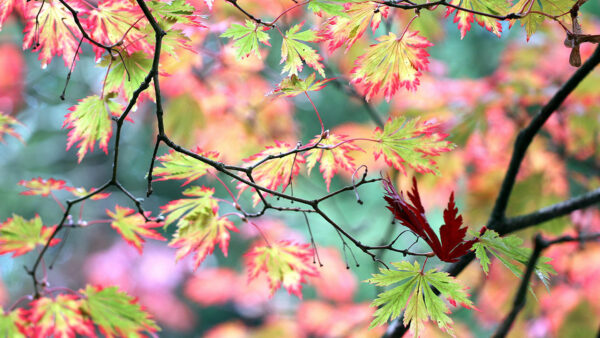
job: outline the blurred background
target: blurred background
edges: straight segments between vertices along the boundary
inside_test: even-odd
[[[326,52],[325,46],[314,45],[325,59],[327,77],[338,77],[324,89],[310,94],[328,130],[354,137],[368,137],[377,125],[373,113],[384,121],[391,115],[440,121],[456,149],[439,157],[440,176],[417,174],[428,218],[435,229],[442,224],[442,211],[451,192],[455,191],[458,207],[469,227],[476,232],[487,220],[509,160],[516,134],[575,70],[568,62],[570,49],[563,47],[564,33],[558,26],[547,23],[527,41],[524,28],[504,24],[501,39],[475,24],[462,40],[455,24],[440,10],[423,12],[411,27],[436,44],[428,49],[432,61],[416,92],[402,90],[388,103],[377,96],[366,104],[349,85],[349,73],[355,60],[378,35],[401,31],[412,14],[395,10],[374,35],[369,32],[348,51]],[[374,309],[368,305],[381,290],[362,282],[379,270],[370,257],[350,245],[346,248],[334,229],[317,216],[307,215],[323,266],[318,268],[322,277],[309,279],[303,288],[301,300],[281,289],[271,296],[266,279],[248,281],[244,253],[261,238],[251,225],[235,221],[240,233],[232,233],[228,258],[218,249],[195,272],[190,258],[175,263],[175,251],[164,242],[148,240],[141,255],[124,241],[106,222],[63,232],[64,247],[54,246],[46,257],[49,284],[78,290],[88,284],[115,285],[137,297],[162,327],[161,337],[183,337],[380,336],[385,328],[367,329]],[[219,151],[227,163],[236,164],[277,141],[308,143],[321,129],[306,97],[278,98],[269,94],[281,80],[279,60],[280,38],[272,32],[272,48],[262,49],[263,60],[253,56],[238,62],[229,41],[218,37],[232,23],[244,19],[226,2],[216,2],[211,13],[206,8],[205,29],[190,33],[192,51],[182,49],[162,62],[167,134],[185,146]],[[97,149],[78,164],[75,147],[65,151],[68,130],[62,128],[65,113],[81,99],[102,90],[103,69],[96,65],[91,48],[84,47],[73,73],[63,102],[60,98],[69,70],[58,57],[42,70],[36,54],[22,49],[24,19],[15,12],[0,31],[0,110],[23,123],[15,128],[22,140],[6,135],[0,146],[0,222],[16,214],[29,219],[39,214],[48,227],[60,221],[62,210],[51,198],[21,195],[20,181],[39,177],[64,180],[72,187],[96,188],[110,178],[112,139],[108,156]],[[508,207],[509,216],[525,214],[600,186],[600,114],[600,70],[595,70],[550,120],[530,147]],[[600,274],[600,246],[572,244],[553,247],[544,254],[553,258],[558,275],[553,278],[551,290],[535,285],[537,301],[530,297],[511,334],[515,337],[592,337],[600,324],[600,297],[596,297]],[[458,337],[489,336],[508,311],[519,280],[495,261],[487,278],[475,262],[459,276],[481,311],[456,310],[453,316]],[[325,203],[325,211],[355,237],[370,245],[384,244],[406,229],[394,223],[384,204],[382,188],[378,183],[359,187],[361,206],[351,191]],[[145,178],[152,154],[156,130],[152,102],[147,99],[140,104],[122,133],[120,181],[136,196],[145,196]],[[31,282],[23,267],[32,265],[34,253],[18,257],[0,256],[0,305],[7,309],[22,295],[31,293]],[[254,221],[271,240],[283,239],[303,243],[311,241],[303,214],[271,212]],[[600,231],[600,212],[596,206],[519,233],[528,246],[533,233],[560,234],[576,230]],[[107,220],[106,210],[117,204],[133,208],[132,202],[114,190],[108,199],[87,202],[73,214],[89,222]],[[182,197],[180,182],[154,182],[154,194],[144,201],[144,208],[158,215],[161,206]],[[309,174],[304,171],[293,183],[294,194],[311,199],[327,193],[324,180],[316,168]],[[374,161],[368,143],[360,145],[367,151],[354,153],[355,165],[368,165],[370,177],[391,172],[383,160]],[[272,19],[286,8],[286,1],[249,0],[246,8]],[[583,6],[584,32],[600,34],[600,3],[591,1]],[[190,184],[215,187],[217,197],[231,200],[224,188],[215,180],[204,179]],[[349,184],[351,173],[341,171],[331,182],[331,191]],[[300,9],[285,16],[280,23],[284,27],[300,22],[306,14]],[[415,236],[405,232],[397,242],[397,248],[407,248],[415,242]],[[397,186],[406,188],[415,172],[395,175]],[[253,210],[250,190],[239,199],[246,210]],[[380,257],[387,262],[404,260],[401,254],[387,252]],[[420,240],[410,250],[425,253],[430,249]],[[323,20],[310,14],[308,27],[317,27]],[[73,197],[71,192],[57,192],[60,202]],[[582,59],[590,55],[593,46],[583,45]],[[427,336],[444,335],[436,328],[428,329]],[[168,239],[174,231],[174,225],[162,231]],[[443,268],[444,264],[430,260],[427,266]],[[235,209],[222,203],[222,214]],[[225,180],[233,190],[236,184]]]

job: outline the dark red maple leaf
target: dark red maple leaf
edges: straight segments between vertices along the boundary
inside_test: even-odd
[[[441,260],[447,262],[456,262],[462,256],[468,252],[476,240],[464,241],[467,229],[466,227],[461,228],[463,222],[462,217],[458,212],[454,202],[454,193],[451,194],[447,207],[444,211],[444,218],[445,224],[441,226],[440,231],[441,243],[425,217],[425,212],[419,195],[416,178],[413,178],[413,186],[411,191],[407,192],[408,198],[412,204],[405,200],[403,192],[398,193],[389,179],[384,179],[383,183],[387,194],[384,198],[388,204],[387,208],[393,213],[395,218],[421,238],[430,246],[436,256]]]

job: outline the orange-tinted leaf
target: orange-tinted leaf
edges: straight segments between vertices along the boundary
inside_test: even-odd
[[[11,116],[0,112],[0,142],[4,143],[4,135],[7,134],[12,136],[22,141],[21,137],[13,128],[17,125],[22,124],[17,120]],[[0,23],[1,25],[1,20]]]
[[[25,14],[26,19],[25,36],[23,44],[24,49],[32,48],[35,51],[40,51],[39,58],[44,69],[55,55],[62,55],[66,67],[68,67],[75,57],[81,36],[81,34],[74,21],[71,13],[57,0],[48,0],[44,1],[31,1],[27,3]],[[69,1],[69,5],[80,13],[85,13],[84,6],[77,0],[75,1]],[[39,26],[35,24],[38,22]]]
[[[364,94],[368,100],[382,89],[386,100],[389,101],[391,97],[401,86],[413,91],[417,87],[422,70],[427,70],[429,53],[424,49],[433,45],[425,38],[420,36],[415,32],[406,31],[402,36],[398,37],[393,33],[378,38],[379,43],[371,46],[366,53],[358,58],[355,63],[355,67],[352,71],[352,83],[364,84]]]
[[[32,332],[35,337],[47,337],[51,336],[59,338],[65,337],[75,337],[77,334],[85,336],[95,336],[95,331],[93,326],[89,320],[85,318],[80,309],[81,303],[75,295],[59,295],[54,299],[44,297],[33,301],[29,313],[29,319],[32,323]]]
[[[374,33],[382,19],[387,17],[388,13],[388,8],[375,2],[359,2],[357,3],[349,3],[345,4],[347,17],[335,17],[330,20],[320,34],[328,43],[328,49],[331,52],[347,43],[346,51],[363,35],[369,25],[370,25]]]
[[[329,134],[327,138],[321,140],[320,146],[327,147],[333,147],[330,149],[322,149],[316,148],[307,152],[306,157],[307,162],[306,163],[309,174],[318,161],[320,164],[320,172],[322,173],[326,183],[327,191],[329,191],[331,180],[338,171],[341,168],[349,172],[353,172],[356,169],[352,159],[347,153],[362,149],[350,142],[339,144],[348,140],[347,136],[341,135]],[[316,142],[320,139],[320,135],[311,141],[311,143]]]
[[[152,228],[160,227],[163,224],[155,222],[146,222],[143,216],[138,213],[134,210],[116,205],[114,214],[111,210],[106,210],[108,215],[112,218],[111,226],[118,231],[121,235],[129,244],[133,246],[142,254],[144,240],[139,236],[160,240],[165,240],[165,238],[154,230]]]
[[[13,214],[13,218],[8,218],[4,223],[0,224],[0,255],[12,252],[14,257],[24,254],[32,250],[38,245],[45,245],[56,227],[44,227],[41,219],[37,214],[35,218],[28,221],[18,215]],[[50,245],[54,245],[60,241],[56,238],[51,241]]]
[[[200,198],[194,199],[184,199],[173,202],[162,208],[172,214],[167,217],[167,224],[180,217],[177,223],[177,230],[169,244],[169,246],[177,248],[176,259],[178,261],[194,251],[194,260],[195,268],[198,268],[207,255],[212,254],[216,245],[219,245],[224,255],[227,256],[228,247],[230,236],[229,231],[238,231],[234,224],[226,218],[221,217],[217,214],[218,208],[212,196],[214,190],[205,188],[193,188],[186,191],[187,196],[197,196]]]
[[[294,244],[285,240],[266,246],[257,246],[244,255],[249,259],[249,279],[251,280],[263,272],[267,274],[272,294],[281,286],[302,299],[301,291],[302,287],[301,283],[305,283],[305,277],[318,275],[315,265],[312,261],[313,253],[308,244]]]
[[[171,150],[170,152],[157,158],[157,159],[162,165],[162,167],[156,167],[153,173],[160,178],[155,180],[158,181],[176,179],[183,179],[187,180],[181,185],[185,185],[199,178],[207,173],[207,170],[211,168],[211,166],[201,161],[181,153]],[[217,160],[219,158],[219,154],[213,151],[203,152],[200,148],[196,148],[195,153],[213,160]]]
[[[100,330],[107,338],[120,337],[144,337],[143,332],[154,333],[160,330],[152,318],[137,302],[134,298],[123,292],[120,292],[117,287],[96,287],[88,285],[85,290],[78,291],[85,296],[82,300],[81,308],[100,329]]]
[[[272,190],[276,190],[279,186],[283,186],[282,192],[287,188],[293,178],[298,175],[301,163],[305,163],[304,157],[300,154],[290,156],[286,156],[282,158],[271,159],[261,164],[253,170],[253,178],[257,184]],[[246,162],[256,163],[264,158],[268,156],[279,155],[295,148],[284,142],[275,141],[275,146],[267,146],[266,149],[244,160]],[[240,194],[249,187],[248,185],[239,183],[238,188]],[[255,206],[260,201],[260,197],[256,194],[253,198]]]
[[[70,108],[71,113],[68,113],[64,122],[63,127],[71,128],[68,135],[67,151],[74,143],[79,142],[77,146],[79,149],[77,153],[79,163],[82,160],[88,149],[93,152],[95,143],[99,140],[99,146],[106,154],[108,142],[112,134],[112,125],[111,116],[118,116],[122,112],[123,108],[120,104],[113,102],[109,96],[102,98],[96,95],[80,100],[79,104]]]
[[[409,120],[403,117],[398,117],[393,119],[389,119],[384,126],[383,131],[378,128],[374,131],[373,139],[378,140],[375,149],[375,159],[377,159],[382,153],[387,164],[405,173],[405,165],[412,167],[418,172],[423,173],[439,173],[433,157],[438,156],[443,152],[447,152],[453,149],[455,145],[444,139],[448,136],[439,131],[439,125],[435,123],[428,121],[421,123],[416,119]]]
[[[54,190],[60,190],[65,189],[65,181],[61,180],[55,180],[51,178],[47,180],[45,180],[40,177],[29,180],[29,181],[21,180],[18,184],[30,189],[20,193],[23,195],[40,195],[46,197]]]

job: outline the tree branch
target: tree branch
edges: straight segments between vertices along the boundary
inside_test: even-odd
[[[580,196],[572,206],[566,201],[564,207],[553,206],[540,210],[540,216],[526,215],[513,221],[514,230],[503,224],[510,221],[505,220],[505,214],[509,198],[515,183],[516,177],[527,150],[534,137],[552,114],[557,110],[567,97],[600,62],[600,46],[595,49],[591,57],[571,76],[532,120],[527,127],[518,134],[511,159],[492,212],[487,224],[488,228],[492,230],[502,230],[501,236],[545,221],[561,216],[578,209],[597,203],[597,196],[593,198]],[[392,322],[383,337],[401,337],[408,331],[408,327],[402,324],[402,316]],[[471,252],[461,258],[458,262],[451,265],[446,270],[451,276],[457,276],[476,256]],[[588,204],[582,202],[581,199],[585,200]],[[551,213],[549,209],[555,210]]]

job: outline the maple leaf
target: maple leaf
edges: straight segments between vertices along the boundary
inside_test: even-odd
[[[82,187],[67,187],[66,190],[70,192],[77,197],[81,197],[86,196],[91,193],[95,191],[95,188],[93,188],[89,191]],[[98,193],[89,198],[92,200],[99,200],[104,199],[110,196],[110,193]]]
[[[110,91],[121,92],[126,100],[130,100],[134,91],[143,83],[152,65],[152,60],[147,53],[141,52],[136,52],[130,55],[121,52],[119,57],[114,58],[109,55],[105,55],[99,65],[106,68],[110,66],[110,69],[104,84],[104,91]],[[154,94],[152,88],[148,88],[152,97]]]
[[[84,297],[81,304],[82,311],[88,315],[106,337],[111,338],[116,336],[141,337],[143,331],[153,333],[160,330],[152,318],[137,302],[134,298],[123,292],[120,292],[116,286],[103,288],[88,285],[85,290],[78,290]]]
[[[203,187],[192,187],[184,191],[183,195],[190,197],[197,197],[195,198],[191,198],[175,200],[170,202],[166,205],[161,207],[163,213],[169,213],[165,220],[165,227],[185,215],[190,215],[206,213],[208,214],[215,215],[219,210],[217,200],[213,197],[214,189]]]
[[[527,41],[536,32],[539,25],[544,22],[546,16],[532,12],[540,12],[548,14],[550,16],[563,16],[557,19],[570,20],[570,15],[566,15],[578,0],[518,0],[510,9],[511,13],[526,15],[519,20],[522,26],[524,26],[527,33]]]
[[[118,231],[125,241],[136,248],[141,255],[142,253],[144,240],[139,236],[141,236],[158,240],[165,240],[165,238],[154,230],[152,228],[160,227],[163,224],[156,222],[146,222],[143,216],[132,209],[116,205],[114,213],[107,209],[106,211],[108,216],[112,218],[111,226]]]
[[[471,27],[471,23],[475,20],[483,27],[497,36],[500,37],[502,32],[502,26],[500,21],[483,15],[477,15],[450,7],[447,7],[446,17],[455,12],[454,22],[457,23],[461,34],[461,39],[463,39],[467,31],[469,31]],[[501,0],[451,0],[450,4],[479,12],[487,13],[501,16],[508,14],[508,2]]]
[[[406,173],[405,166],[406,164],[421,173],[430,173],[439,174],[436,164],[432,157],[441,155],[440,153],[447,152],[453,149],[455,145],[445,139],[448,135],[439,132],[439,124],[431,121],[427,121],[423,123],[419,123],[419,119],[408,119],[403,117],[389,118],[384,126],[383,130],[376,128],[373,137],[376,140],[374,154],[376,160],[383,154],[386,163],[400,171]]]
[[[440,272],[435,269],[423,272],[418,262],[411,263],[405,261],[391,264],[398,270],[380,269],[381,274],[374,274],[367,282],[380,286],[387,286],[400,283],[400,285],[382,293],[372,302],[372,306],[378,307],[374,314],[375,319],[371,322],[371,327],[385,324],[388,319],[395,319],[404,311],[404,326],[409,326],[415,337],[419,336],[419,332],[424,328],[424,324],[430,319],[434,322],[443,330],[453,335],[452,326],[453,320],[446,314],[450,311],[444,301],[433,292],[432,288],[436,289],[453,304],[459,303],[468,310],[475,307],[469,299],[464,287],[454,278],[445,272]]]
[[[0,255],[13,252],[13,257],[22,255],[32,250],[38,245],[45,245],[53,232],[56,226],[48,227],[44,227],[41,219],[38,214],[32,219],[28,221],[18,215],[13,214],[13,218],[8,218],[5,222],[0,224]],[[55,238],[50,242],[50,246],[57,244],[60,240]]]
[[[265,246],[256,246],[245,255],[249,260],[249,280],[253,279],[263,272],[267,274],[272,295],[281,285],[290,293],[302,298],[301,290],[306,276],[317,276],[318,272],[315,266],[312,262],[313,253],[308,244],[295,244],[284,240],[273,244]]]
[[[302,72],[303,65],[302,61],[314,69],[323,77],[325,76],[324,67],[319,61],[323,59],[315,50],[302,42],[313,42],[317,41],[317,36],[315,32],[311,30],[300,32],[299,31],[304,22],[293,26],[286,32],[282,42],[281,59],[281,63],[285,63],[281,73],[287,72],[291,75],[298,75],[298,72]]]
[[[324,88],[326,83],[332,80],[332,78],[314,82],[317,74],[313,73],[305,79],[298,78],[298,75],[292,75],[289,77],[284,78],[274,91],[273,93],[283,96],[289,97],[293,97],[306,92],[311,91],[319,91]]]
[[[182,48],[195,53],[197,53],[190,44],[191,40],[182,30],[176,29],[169,29],[164,31],[167,33],[162,40],[161,54],[162,53],[168,54],[174,58],[178,58]],[[146,32],[146,39],[151,45],[155,45],[155,36],[154,31],[151,26],[146,26],[143,31]]]
[[[29,189],[20,193],[23,195],[40,195],[46,197],[50,195],[53,190],[59,190],[66,189],[65,185],[65,181],[61,180],[56,180],[52,178],[45,180],[40,177],[29,180],[30,181],[21,180],[18,184],[23,186]]]
[[[27,49],[32,47],[33,51],[40,51],[39,58],[43,69],[47,66],[55,55],[62,55],[65,65],[69,67],[76,55],[76,52],[81,38],[81,34],[73,19],[72,14],[57,0],[48,0],[41,2],[37,1],[33,2],[28,2],[25,13],[26,26],[24,30],[25,34],[23,45],[23,49]],[[69,1],[69,5],[81,14],[85,13],[84,7],[80,4],[79,0]]]
[[[19,134],[14,130],[14,127],[22,124],[18,120],[9,115],[3,114],[5,113],[0,112],[0,142],[4,143],[4,135],[7,134],[12,136],[16,138],[22,142],[23,140]],[[1,20],[0,23],[1,25]]]
[[[78,162],[81,162],[88,150],[93,151],[95,143],[98,140],[98,145],[106,154],[108,151],[107,146],[112,133],[112,123],[111,116],[119,116],[123,110],[123,106],[115,102],[111,101],[112,95],[108,95],[103,98],[97,95],[93,95],[79,101],[78,105],[68,108],[71,112],[67,114],[63,126],[71,129],[68,134],[68,140],[66,148],[68,150],[77,142],[79,142],[77,146],[79,149],[77,153],[78,158]]]
[[[151,53],[152,49],[144,39],[144,33],[140,32],[141,23],[136,23],[139,19],[145,17],[139,6],[134,6],[130,1],[122,0],[103,0],[98,3],[97,8],[92,9],[87,17],[82,19],[82,23],[92,38],[104,45],[111,46],[122,40],[129,54],[142,50]],[[92,45],[97,61],[106,50],[95,45]]]
[[[379,4],[375,2],[358,2],[356,3],[345,3],[345,15],[335,17],[329,20],[319,35],[328,43],[328,50],[332,52],[346,43],[346,53],[350,48],[364,33],[369,25],[370,25],[374,34],[383,18],[387,18],[388,12],[388,7]]]
[[[25,327],[27,320],[26,316],[27,316],[25,309],[18,308],[10,312],[6,313],[0,305],[0,337],[22,338],[26,337],[25,333],[26,333]]]
[[[2,30],[2,26],[3,24],[6,20],[13,10],[18,8],[20,9],[25,8],[26,4],[26,0],[4,0],[0,2],[0,31]]]
[[[331,180],[340,168],[345,170],[351,173],[355,171],[355,167],[352,158],[347,154],[352,151],[362,150],[361,148],[350,142],[342,143],[348,140],[347,136],[341,135],[329,134],[327,138],[321,139],[320,146],[325,147],[331,147],[333,148],[325,149],[316,148],[307,152],[306,157],[306,165],[309,174],[318,161],[320,164],[320,172],[322,173],[326,183],[327,191],[329,191]],[[316,143],[322,138],[319,134],[310,143]],[[332,147],[337,145],[337,147]]]
[[[77,334],[85,336],[95,336],[95,331],[91,322],[82,315],[80,308],[81,303],[75,295],[59,295],[54,299],[44,297],[34,300],[31,304],[31,308],[29,312],[29,319],[32,323],[32,332],[35,337],[75,337]]]
[[[406,31],[399,39],[392,31],[387,35],[378,38],[379,43],[370,46],[366,53],[358,57],[352,70],[352,83],[361,83],[365,86],[363,95],[365,95],[367,101],[382,89],[387,102],[401,86],[414,91],[419,84],[419,78],[422,70],[426,70],[429,64],[428,55],[425,49],[433,45],[426,38],[419,36],[417,32]]]
[[[216,245],[219,245],[225,257],[228,253],[228,247],[230,236],[229,231],[239,232],[233,223],[226,218],[217,216],[219,215],[209,208],[210,202],[207,206],[200,206],[200,210],[194,209],[189,212],[177,222],[177,230],[169,244],[169,246],[177,248],[176,257],[176,261],[178,261],[192,252],[194,252],[194,266],[196,270],[208,254],[212,254]],[[186,208],[181,203],[178,208],[174,208],[173,212],[183,213],[181,208]]]
[[[458,211],[455,206],[453,192],[451,195],[447,207],[444,211],[444,224],[440,229],[441,242],[425,218],[425,211],[420,199],[416,179],[414,177],[412,191],[408,192],[408,198],[412,205],[405,200],[402,192],[399,195],[392,183],[388,179],[382,181],[387,194],[384,198],[388,204],[387,208],[394,214],[395,219],[399,220],[401,224],[407,227],[428,244],[439,259],[446,262],[455,262],[469,251],[477,239],[466,241],[464,239],[467,231],[466,227],[462,228],[462,216],[458,215]]]
[[[185,182],[181,185],[184,186],[206,174],[211,167],[210,165],[191,157],[173,150],[168,153],[157,158],[157,160],[161,162],[162,167],[156,167],[154,170],[154,174],[159,177],[156,181],[185,179]],[[216,161],[219,157],[219,153],[214,151],[203,152],[199,147],[194,152],[202,156]]]
[[[345,12],[344,4],[348,0],[312,0],[308,5],[308,9],[319,15],[323,13],[328,14],[332,16],[336,16],[349,17]]]
[[[513,235],[504,237],[500,237],[498,233],[490,229],[483,228],[478,237],[478,241],[473,245],[472,249],[480,263],[484,272],[487,274],[489,270],[490,259],[487,253],[490,253],[497,258],[516,276],[521,278],[522,272],[514,262],[527,266],[532,253],[532,250],[523,246],[523,239]],[[541,256],[536,264],[535,273],[543,284],[548,288],[550,275],[556,273],[552,265],[550,264],[551,258]]]
[[[222,37],[232,38],[234,41],[233,46],[238,49],[237,56],[238,59],[243,59],[253,53],[260,59],[261,57],[259,50],[259,42],[260,42],[270,47],[269,39],[269,35],[265,32],[266,28],[259,25],[255,22],[247,19],[244,26],[239,24],[232,24],[230,28],[225,31],[221,36]]]
[[[298,175],[301,163],[305,163],[304,157],[299,153],[294,156],[287,156],[280,158],[271,159],[261,164],[253,170],[253,176],[255,183],[268,189],[275,190],[282,184],[284,192],[287,187],[293,178]],[[252,162],[257,163],[266,157],[272,156],[276,156],[294,149],[288,144],[283,142],[275,141],[275,146],[268,146],[262,151],[244,160],[246,162]],[[237,185],[240,194],[248,188],[248,185],[240,183]],[[261,200],[257,193],[253,198],[255,206]]]
[[[150,1],[147,4],[156,18],[158,19],[162,26],[170,26],[176,23],[197,25],[197,23],[194,16],[195,10],[193,6],[189,4],[184,0],[174,0],[170,2]]]

